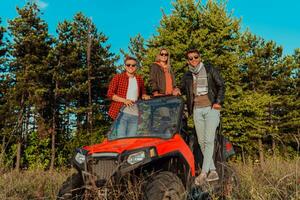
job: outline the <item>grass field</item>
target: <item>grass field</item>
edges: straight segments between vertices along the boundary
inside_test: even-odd
[[[264,166],[262,166],[258,163],[249,161],[246,164],[239,162],[230,163],[236,171],[238,175],[240,183],[239,187],[229,199],[254,200],[300,200],[300,159],[286,160],[279,157],[272,157],[265,160]],[[74,170],[64,169],[58,170],[53,172],[37,170],[25,170],[21,172],[9,171],[1,174],[0,179],[0,199],[7,200],[52,200],[56,199],[56,195],[63,181],[74,172]],[[218,199],[216,196],[212,199]]]

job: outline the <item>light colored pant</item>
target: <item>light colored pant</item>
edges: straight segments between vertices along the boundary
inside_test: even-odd
[[[193,115],[196,132],[198,138],[198,142],[200,146],[202,153],[204,157],[203,159],[202,172],[206,172],[207,173],[212,170],[216,169],[213,159],[214,147],[215,133],[220,121],[220,111],[214,109],[210,107],[205,107],[201,108],[194,108]]]
[[[119,123],[117,127],[117,131],[118,137],[129,136],[133,136],[137,135],[138,123],[138,116],[129,114],[124,112],[122,112],[120,118]]]

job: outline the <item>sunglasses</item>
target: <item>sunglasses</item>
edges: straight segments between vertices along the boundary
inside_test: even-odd
[[[160,56],[168,56],[168,53],[160,53]]]
[[[125,64],[127,68],[128,67],[136,67],[136,64]]]
[[[198,59],[200,57],[198,56],[194,56],[192,57],[188,57],[188,60],[191,61],[195,59]]]

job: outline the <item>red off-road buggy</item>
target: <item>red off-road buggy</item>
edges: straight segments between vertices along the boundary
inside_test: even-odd
[[[219,134],[222,128],[218,127],[215,148],[215,159],[216,165],[220,178],[216,183],[201,188],[194,186],[194,180],[199,171],[202,156],[196,139],[193,130],[187,130],[186,119],[183,114],[184,106],[182,98],[178,97],[162,97],[144,101],[137,101],[138,114],[136,118],[137,128],[135,132],[128,133],[120,132],[119,128],[122,118],[122,113],[114,122],[107,138],[102,143],[77,149],[77,153],[73,160],[73,164],[78,172],[67,179],[61,188],[58,195],[58,199],[89,199],[89,194],[91,191],[96,189],[96,195],[98,199],[117,199],[111,192],[115,187],[119,187],[119,191],[125,191],[126,183],[130,180],[135,183],[138,183],[141,188],[140,193],[136,199],[161,200],[172,199],[172,200],[195,199],[208,199],[211,192],[223,197],[229,194],[235,181],[235,177],[233,172],[227,165],[225,161],[226,153],[233,151],[231,144],[225,141],[223,137]],[[117,198],[122,200],[122,194]],[[96,198],[95,195],[90,199]]]

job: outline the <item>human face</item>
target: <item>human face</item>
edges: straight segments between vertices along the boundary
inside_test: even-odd
[[[168,54],[169,55],[167,51],[166,50],[162,50],[159,55],[160,61],[165,62],[167,62],[168,58]]]
[[[125,64],[125,69],[128,75],[134,75],[135,71],[136,73],[137,68],[137,64],[135,60],[127,60]]]
[[[188,61],[187,61],[189,65],[194,66],[192,67],[196,67],[201,61],[200,55],[196,53],[192,52],[193,53],[189,53],[188,56]]]

